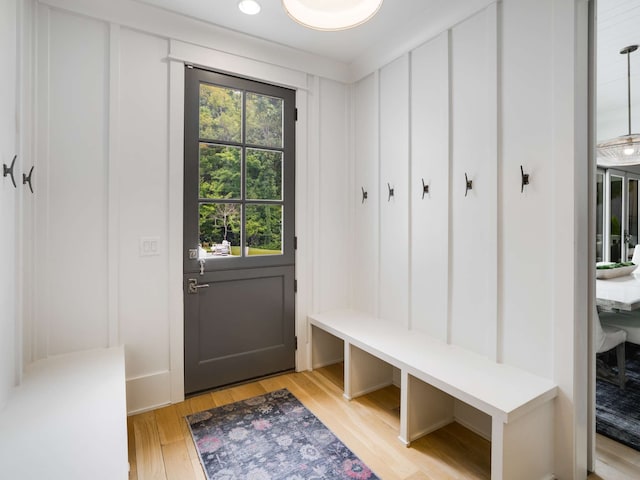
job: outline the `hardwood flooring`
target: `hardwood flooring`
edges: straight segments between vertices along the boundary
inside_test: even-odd
[[[193,397],[183,402],[128,418],[130,480],[206,480],[187,425],[183,416],[286,387],[381,478],[387,480],[490,479],[490,442],[455,423],[445,427],[412,443],[409,449],[398,442],[400,393],[398,388],[392,386],[348,402],[342,398],[342,365],[336,365],[309,372],[291,373]],[[588,480],[612,480],[640,478],[640,454],[630,449],[619,449],[616,443],[599,436],[597,473],[591,474]]]

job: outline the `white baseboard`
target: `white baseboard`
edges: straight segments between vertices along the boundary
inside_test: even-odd
[[[340,363],[344,361],[344,357],[338,357],[338,358],[327,360],[325,360],[321,362],[313,364],[311,370],[313,370]]]
[[[362,390],[355,392],[353,392],[350,398],[344,397],[350,400],[361,396],[363,396],[373,392],[389,386],[393,384],[392,380],[375,385],[371,386]]]
[[[167,405],[171,403],[171,375],[169,370],[148,375],[127,379],[126,385],[127,393],[127,411],[128,415],[137,414]]]
[[[491,442],[491,432],[487,433],[477,426],[469,422],[463,420],[457,417],[452,420],[461,425],[474,433],[487,440]]]

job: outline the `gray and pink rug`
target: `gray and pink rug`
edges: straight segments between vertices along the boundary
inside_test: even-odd
[[[186,417],[206,474],[209,480],[317,480],[321,479],[340,480],[378,480],[377,476],[287,390],[283,389],[245,400],[194,414]]]

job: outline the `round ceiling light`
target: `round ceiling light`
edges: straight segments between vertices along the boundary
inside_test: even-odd
[[[380,8],[383,0],[282,0],[282,5],[289,16],[297,22],[309,28],[326,31],[332,31],[348,29],[364,23],[374,16]]]
[[[255,0],[242,0],[238,2],[238,7],[242,13],[249,15],[254,15],[260,12],[261,8],[260,4]]]
[[[638,50],[638,45],[631,45],[622,49],[619,53],[627,56],[627,101],[628,123],[628,134],[597,144],[597,164],[603,166],[613,166],[636,165],[640,164],[640,133],[632,133],[631,126],[631,121],[632,117],[631,112],[632,98],[631,93],[630,54]]]

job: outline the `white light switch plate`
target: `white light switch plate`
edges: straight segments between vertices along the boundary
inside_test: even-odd
[[[159,237],[140,237],[139,242],[139,256],[150,256],[159,255]]]

